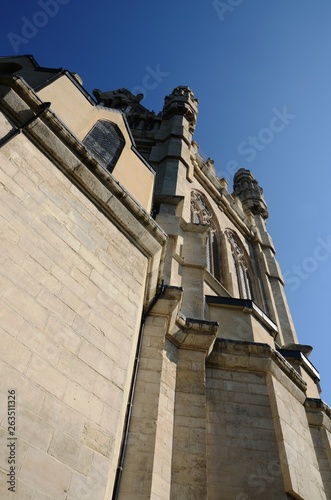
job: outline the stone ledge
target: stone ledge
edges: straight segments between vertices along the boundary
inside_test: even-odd
[[[207,354],[210,352],[214,344],[218,330],[219,324],[218,322],[192,318],[188,318],[179,312],[176,320],[176,324],[172,331],[167,334],[168,339],[179,348],[205,352]]]
[[[311,398],[307,398],[304,404],[306,411],[308,422],[310,427],[315,427],[319,428],[324,427],[331,433],[331,409],[323,400],[319,399]]]
[[[266,327],[270,334],[275,338],[278,333],[278,328],[276,324],[271,320],[255,302],[249,299],[239,299],[231,297],[222,297],[218,296],[206,295],[205,297],[207,304],[224,307],[241,308],[244,312],[248,312],[253,314],[256,318],[259,321]]]
[[[222,339],[218,338],[214,344],[213,350],[208,359],[208,367],[218,369],[261,372],[266,374],[270,373],[277,378],[281,377],[279,370],[301,391],[301,395],[297,393],[298,399],[304,399],[304,393],[306,392],[307,386],[304,380],[285,358],[274,349],[267,344],[251,342]],[[293,393],[293,388],[288,387]]]
[[[300,351],[300,349],[294,350],[293,348],[289,349],[283,348],[279,348],[278,351],[285,359],[291,359],[297,361],[298,364],[302,366],[309,375],[314,381],[315,383],[320,381],[319,373],[314,366],[308,359],[303,352]]]

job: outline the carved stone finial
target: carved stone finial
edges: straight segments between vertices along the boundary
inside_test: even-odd
[[[96,98],[98,103],[102,103],[106,107],[118,109],[125,112],[128,108],[131,110],[138,105],[145,95],[141,94],[135,95],[128,90],[124,88],[119,88],[121,89],[111,91],[103,92],[98,89],[94,89],[93,93]]]
[[[214,175],[216,175],[215,167],[214,164],[214,160],[209,157],[208,157],[205,163],[206,166],[209,171]]]

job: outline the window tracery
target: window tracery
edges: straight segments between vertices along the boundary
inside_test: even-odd
[[[232,257],[233,273],[239,289],[239,294],[241,298],[254,300],[253,290],[252,283],[252,278],[250,266],[246,254],[237,237],[233,231],[227,229],[225,232],[231,247],[232,253]]]
[[[206,204],[205,200],[202,194],[197,191],[192,191],[191,196],[191,222],[198,224],[204,224],[209,226],[209,229],[207,233],[206,244],[206,260],[207,270],[218,280],[220,280],[219,246],[218,242],[216,225],[213,220],[213,214]]]

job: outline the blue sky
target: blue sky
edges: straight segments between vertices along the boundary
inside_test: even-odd
[[[164,97],[179,85],[188,85],[199,100],[199,114],[195,137],[203,156],[213,158],[219,176],[226,176],[231,188],[234,169],[242,167],[249,168],[263,187],[270,214],[268,229],[274,241],[280,266],[287,279],[286,292],[300,342],[315,346],[310,358],[322,376],[323,398],[331,405],[330,319],[331,248],[330,199],[331,171],[331,2],[327,0],[232,0],[217,1],[209,0],[169,0],[162,2],[151,0],[114,2],[99,0],[92,3],[81,0],[53,0],[27,1],[19,0],[6,5],[6,15],[1,16],[0,55],[33,54],[40,66],[61,67],[78,73],[90,94],[95,87],[104,91],[123,87],[145,93],[144,106],[157,111],[162,109]]]

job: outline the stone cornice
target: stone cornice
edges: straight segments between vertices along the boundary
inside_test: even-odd
[[[278,327],[255,302],[249,299],[241,299],[230,297],[207,295],[206,294],[205,299],[208,304],[215,306],[231,308],[238,308],[245,312],[251,313],[258,321],[264,325],[264,326],[275,339],[278,333]]]
[[[307,398],[304,404],[306,411],[309,424],[312,427],[319,427],[317,428],[325,427],[331,433],[331,409],[323,400],[319,399]]]
[[[207,366],[211,368],[241,371],[260,372],[271,375],[280,380],[302,403],[305,398],[305,393],[307,386],[305,382],[298,372],[274,349],[267,344],[223,339],[217,338],[212,352],[208,359]]]

